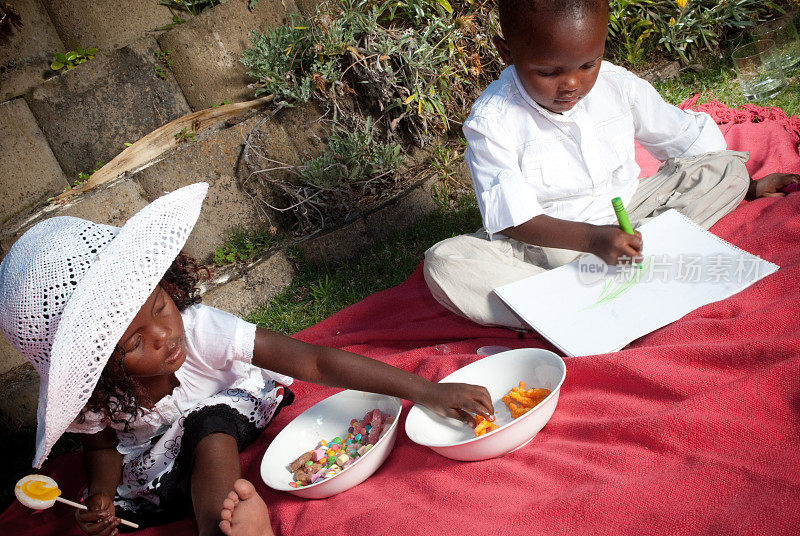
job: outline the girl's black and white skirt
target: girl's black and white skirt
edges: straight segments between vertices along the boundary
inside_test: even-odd
[[[225,433],[235,438],[240,452],[253,442],[283,407],[292,403],[294,396],[290,389],[267,379],[259,393],[239,388],[226,389],[202,401],[175,421],[164,433],[151,439],[149,447],[144,449],[132,459],[126,459],[123,468],[122,480],[115,498],[116,515],[139,524],[141,528],[165,523],[184,516],[191,511],[190,482],[195,449],[203,438],[213,433]]]

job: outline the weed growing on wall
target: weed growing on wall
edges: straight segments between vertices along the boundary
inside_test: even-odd
[[[214,263],[218,266],[223,266],[230,263],[249,261],[254,255],[267,250],[281,242],[281,237],[275,232],[277,231],[273,226],[266,229],[254,230],[237,229],[233,231],[225,242],[224,245],[216,248],[213,255]]]
[[[436,134],[446,132],[452,117],[464,118],[476,93],[497,75],[501,66],[491,43],[491,37],[496,29],[496,19],[489,2],[466,2],[457,10],[446,0],[330,0],[318,6],[316,15],[310,18],[293,18],[289,24],[251,36],[252,47],[243,53],[241,60],[249,75],[256,79],[256,94],[273,93],[277,101],[290,104],[316,98],[340,112],[338,99],[353,97],[392,132],[401,127],[421,147]]]
[[[261,200],[268,207],[279,214],[291,214],[296,234],[310,234],[327,227],[343,222],[360,211],[365,199],[380,197],[381,193],[390,191],[397,181],[395,174],[403,161],[402,147],[396,143],[379,141],[375,138],[373,120],[368,117],[363,127],[351,132],[334,129],[321,156],[306,159],[299,165],[291,165],[273,160],[264,154],[259,138],[251,134],[246,150],[246,160],[251,172],[246,182],[248,191],[253,192],[253,186],[258,185],[256,192],[271,192],[276,200]]]
[[[244,52],[240,60],[254,80],[255,95],[272,94],[279,108],[314,100],[322,107],[332,130],[322,154],[293,166],[269,157],[270,140],[262,133],[250,132],[243,159],[249,173],[241,182],[244,189],[276,214],[298,234],[308,234],[342,222],[397,190],[400,183],[410,178],[409,172],[397,173],[411,145],[423,146],[462,122],[480,91],[499,74],[502,67],[490,39],[499,30],[493,1],[475,0],[454,5],[447,0],[326,0],[310,18],[293,17],[287,25],[250,35],[252,47]]]
[[[63,72],[73,68],[94,58],[98,51],[98,48],[92,48],[84,49],[81,47],[77,47],[76,51],[71,51],[64,53],[56,53],[53,61],[50,66],[52,70],[59,72]]]
[[[175,10],[184,11],[193,16],[196,16],[213,7],[225,1],[223,0],[160,0],[159,4]]]

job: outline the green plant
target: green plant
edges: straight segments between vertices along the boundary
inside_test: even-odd
[[[345,220],[358,209],[358,198],[375,194],[394,182],[394,173],[403,161],[402,150],[400,144],[378,142],[373,137],[373,125],[371,117],[367,117],[364,127],[351,132],[334,131],[328,139],[328,145],[319,157],[308,159],[295,170],[300,184],[291,184],[275,178],[275,183],[283,190],[292,213],[297,218],[301,232],[313,232],[339,221]]]
[[[307,53],[307,49],[312,46],[307,31],[310,23],[292,15],[290,24],[267,30],[266,34],[251,33],[250,39],[254,48],[246,50],[242,53],[241,61],[250,76],[259,80],[260,84],[255,93],[256,97],[264,93],[273,93],[277,100],[288,104],[292,101],[307,102],[311,97],[314,90],[312,77],[303,75],[302,72],[312,72],[323,78],[321,71],[332,77],[338,67],[330,62],[326,62],[324,57],[317,58]]]
[[[175,139],[179,142],[185,142],[194,143],[198,128],[199,125],[197,121],[194,121],[190,127],[186,127],[176,134],[175,135]]]
[[[193,16],[198,15],[211,8],[225,1],[226,0],[160,0],[158,4],[166,6],[171,9],[181,10],[187,12]]]
[[[309,286],[309,293],[310,299],[319,303],[323,303],[329,300],[335,284],[329,273],[325,273],[317,279],[318,280]]]
[[[404,20],[410,22],[413,26],[418,27],[423,26],[431,17],[442,16],[446,13],[452,15],[454,11],[448,0],[389,0],[383,3],[381,11],[383,16],[390,21]]]
[[[76,180],[64,187],[63,191],[65,192],[80,186],[88,180],[89,180],[92,174],[102,168],[105,162],[96,161],[91,171],[85,172],[79,172]],[[47,199],[48,203],[52,203],[55,198],[53,197]]]
[[[487,82],[499,71],[500,63],[486,35],[494,21],[488,0],[464,3],[457,12],[447,0],[330,0],[318,6],[316,15],[307,19],[293,18],[290,24],[270,30],[263,34],[251,33],[252,47],[242,54],[241,61],[250,76],[258,80],[256,95],[266,92],[274,94],[278,103],[303,102],[315,97],[325,103],[349,95],[356,95],[393,130],[403,124],[420,146],[430,140],[429,127],[436,132],[446,132],[450,115],[464,116],[474,97],[469,94],[473,84]]]
[[[607,44],[608,49],[630,66],[636,66],[644,63],[654,44],[650,36],[659,31],[653,21],[647,18],[648,9],[652,9],[653,0],[611,0],[609,7],[609,18]]]
[[[371,118],[367,117],[364,128],[351,132],[342,132],[334,131],[328,139],[328,145],[322,156],[306,161],[304,166],[299,171],[300,180],[307,184],[331,187],[341,184],[354,183],[365,183],[395,171],[402,161],[401,146],[395,143],[379,143],[373,139],[374,124]]]
[[[171,67],[173,61],[171,57],[171,51],[159,51],[155,54],[159,63],[154,66],[154,69],[157,76],[163,80],[167,79],[166,78],[166,72],[165,67]]]
[[[156,53],[157,59],[167,67],[171,67],[173,61],[171,57],[171,50],[165,51],[159,51]]]
[[[251,196],[259,198],[275,212],[293,216],[300,234],[309,234],[343,221],[359,211],[361,207],[393,190],[399,180],[395,173],[405,158],[399,143],[381,141],[377,137],[379,131],[371,117],[367,117],[360,127],[348,132],[341,124],[336,126],[327,141],[327,145],[319,156],[304,159],[300,165],[286,164],[269,158],[264,147],[255,141],[252,134],[248,137],[244,152],[244,161],[251,173],[244,181]],[[259,184],[262,189],[252,189]]]
[[[457,161],[463,159],[463,152],[460,153],[459,150],[445,143],[438,143],[434,148],[431,163],[432,167],[436,170],[441,181],[448,181],[454,174]]]
[[[433,185],[431,189],[431,196],[435,206],[440,210],[447,210],[451,205],[451,200],[454,194],[452,186],[449,182],[441,182],[441,183]]]
[[[231,263],[247,261],[257,254],[268,250],[282,241],[275,227],[269,227],[268,229],[254,230],[237,229],[230,234],[229,238],[225,241],[224,245],[216,248],[213,255],[214,263],[218,266],[223,266]]]
[[[231,104],[231,101],[226,99],[219,103],[212,105],[212,108],[217,107],[224,105]]]
[[[77,50],[64,53],[56,53],[53,61],[50,66],[53,71],[65,71],[94,58],[98,51],[97,48],[84,49],[78,46]]]
[[[694,61],[702,51],[717,53],[725,40],[760,21],[766,20],[784,12],[782,4],[789,4],[783,0],[611,0],[607,47],[612,58],[633,66],[641,64],[661,47],[667,55],[686,63]]]
[[[440,210],[446,210],[450,209],[455,198],[455,192],[452,184],[452,180],[455,173],[455,168],[457,161],[463,159],[463,152],[445,143],[440,143],[435,146],[431,160],[431,166],[436,170],[439,180],[438,185],[433,185],[431,193],[434,202]]]
[[[718,50],[720,40],[733,31],[740,30],[752,26],[757,22],[782,10],[778,5],[768,0],[728,0],[721,2],[714,0],[695,0],[688,2],[680,0],[683,5],[677,4],[678,12],[670,16],[659,42],[670,52],[675,52],[685,64],[694,59],[702,48],[713,53]],[[660,0],[662,5],[667,0]]]
[[[104,166],[104,162],[100,161],[96,161],[94,166],[91,171],[87,172],[78,172],[78,179],[70,186],[73,188],[79,186],[85,182],[90,178],[92,174]],[[69,187],[66,189],[70,189]]]

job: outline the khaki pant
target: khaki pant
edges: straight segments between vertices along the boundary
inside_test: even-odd
[[[439,242],[425,253],[424,276],[435,299],[449,310],[483,325],[497,325],[520,329],[530,329],[491,291],[496,287],[528,277],[573,261],[584,253],[568,250],[535,246],[510,238],[489,240],[485,229],[472,234],[458,236]],[[707,229],[735,208],[745,196],[749,183],[749,175],[744,165],[748,157],[746,152],[722,151],[687,158],[669,159],[662,164],[656,174],[642,179],[631,201],[626,208],[632,225],[639,225],[669,209],[676,209],[702,227]]]

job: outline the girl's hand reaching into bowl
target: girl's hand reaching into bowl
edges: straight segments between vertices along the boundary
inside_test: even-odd
[[[488,390],[484,387],[470,384],[458,383],[433,383],[431,388],[425,400],[419,402],[439,415],[446,417],[457,419],[471,425],[475,414],[488,418],[494,414],[493,405]]]

